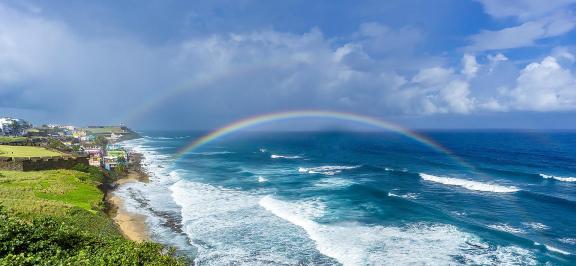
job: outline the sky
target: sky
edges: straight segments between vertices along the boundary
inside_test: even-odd
[[[276,1],[234,0],[181,1],[169,0],[104,0],[100,1],[58,0],[0,0],[0,116],[19,117],[35,123],[58,123],[82,125],[123,123],[138,129],[212,129],[249,116],[290,110],[313,109],[349,112],[378,118],[412,128],[451,129],[482,128],[576,129],[576,0],[411,0],[367,1],[298,0]]]

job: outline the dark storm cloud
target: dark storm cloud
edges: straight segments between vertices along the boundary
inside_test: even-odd
[[[394,21],[380,21],[361,5],[335,4],[332,16],[324,22],[315,12],[328,6],[322,2],[307,6],[303,4],[259,4],[255,1],[201,2],[184,6],[175,2],[118,3],[106,2],[85,4],[54,1],[51,5],[0,3],[0,111],[18,116],[18,110],[36,122],[49,116],[54,122],[87,123],[114,123],[125,122],[141,127],[211,128],[250,115],[293,109],[324,109],[346,111],[393,119],[413,126],[426,125],[427,117],[449,117],[437,120],[448,126],[462,119],[475,120],[477,115],[497,116],[503,112],[569,112],[576,109],[575,77],[572,70],[574,59],[571,47],[555,47],[545,54],[527,62],[516,62],[506,56],[506,52],[451,53],[437,52],[439,45],[433,43],[446,36],[433,27],[446,24],[445,20],[429,15],[430,25],[422,25],[414,18],[414,24],[397,17]],[[561,31],[550,28],[553,37],[570,30],[571,17],[559,15],[552,20],[562,22]],[[407,5],[386,3],[384,13],[397,9],[409,10]],[[522,17],[518,23],[538,23],[544,14],[534,17]],[[452,49],[456,42],[445,42],[444,49]],[[473,33],[473,29],[459,37],[464,40]],[[450,28],[461,35],[465,29]],[[333,25],[341,25],[345,30],[337,31]],[[562,10],[566,5],[557,5],[555,10]],[[480,34],[473,39],[485,41]],[[334,17],[342,13],[342,22]],[[476,12],[483,12],[476,2]],[[295,13],[304,18],[297,21]],[[250,11],[265,16],[250,15]],[[491,125],[488,118],[482,124]],[[276,18],[280,12],[285,19]],[[555,16],[552,10],[546,17]]]

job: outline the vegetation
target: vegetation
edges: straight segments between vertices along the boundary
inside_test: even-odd
[[[103,193],[97,187],[104,178],[103,173],[94,167],[77,165],[75,170],[56,170],[32,172],[0,171],[0,233],[0,265],[178,265],[182,265],[183,261],[174,255],[174,250],[165,248],[161,245],[149,242],[139,243],[124,239],[109,218],[104,214]]]
[[[53,151],[43,148],[39,147],[27,146],[12,146],[0,145],[0,156],[5,157],[37,157],[54,156],[58,156],[63,154]]]
[[[105,137],[101,136],[96,136],[94,140],[94,144],[96,144],[98,146],[103,148],[107,146],[108,145],[108,141]]]
[[[76,164],[72,169],[80,172],[89,173],[92,180],[93,180],[100,183],[104,182],[105,178],[104,174],[100,169],[100,168],[94,166],[82,164]]]
[[[48,146],[51,150],[52,149],[65,152],[71,151],[72,150],[61,141],[57,139],[51,138],[48,141]]]
[[[27,138],[26,137],[14,136],[0,136],[0,143],[3,144],[8,144],[18,142],[22,142],[27,140]]]
[[[73,207],[77,207],[92,212],[100,207],[103,197],[102,193],[96,186],[98,182],[97,178],[89,174],[76,171],[66,170],[52,170],[50,171],[24,172],[14,171],[0,171],[0,203],[14,211],[23,214],[31,214],[40,213],[54,215],[60,215],[65,214],[67,210]]]
[[[86,131],[91,133],[92,134],[106,134],[117,133],[115,134],[123,133],[125,130],[120,127],[117,127],[112,126],[108,127],[99,127],[89,128],[85,128]]]

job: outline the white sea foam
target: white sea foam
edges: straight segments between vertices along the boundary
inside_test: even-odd
[[[389,197],[397,197],[407,199],[416,199],[418,198],[418,194],[416,193],[408,193],[400,195],[401,194],[397,194],[390,192],[388,194]]]
[[[301,167],[298,168],[298,172],[303,173],[313,174],[334,175],[339,173],[343,171],[343,170],[347,170],[354,169],[360,167],[360,165],[355,165],[357,166],[324,166],[307,168]]]
[[[268,179],[262,176],[258,176],[258,179],[257,179],[259,183],[267,182],[268,180]]]
[[[572,245],[576,245],[576,238],[562,238],[557,240],[559,240],[559,241],[563,243]]]
[[[383,169],[386,171],[392,172],[395,171],[406,172],[409,170],[405,168],[399,169],[397,169],[386,167]]]
[[[352,185],[356,183],[355,182],[348,179],[333,177],[329,178],[325,178],[318,181],[314,184],[314,186],[322,188],[338,188],[347,187]]]
[[[174,231],[172,227],[166,226],[167,219],[178,219],[180,211],[179,208],[174,202],[167,188],[167,186],[181,179],[181,170],[173,170],[169,167],[172,157],[159,152],[159,147],[149,146],[150,140],[146,138],[144,138],[120,142],[120,145],[135,152],[142,154],[142,164],[149,176],[149,182],[145,183],[137,182],[132,182],[121,185],[113,193],[121,198],[124,205],[120,206],[130,212],[140,214],[146,216],[146,222],[150,231],[150,237],[155,241],[184,250],[190,251],[191,247],[186,236]],[[163,215],[158,216],[159,212]]]
[[[259,207],[260,196],[247,192],[183,180],[171,185],[172,196],[181,208],[183,230],[189,236],[190,241],[198,250],[198,255],[195,260],[196,265],[293,265],[302,264],[303,259],[310,264],[331,265],[331,259],[322,256],[317,252],[312,241],[298,228],[289,226],[282,220]],[[316,208],[309,208],[310,212],[304,214],[314,216],[314,210],[322,210],[321,205]]]
[[[153,137],[153,139],[166,140],[171,140],[175,138],[170,137]]]
[[[554,252],[566,255],[571,255],[571,253],[557,248],[549,245],[544,245],[548,250]]]
[[[297,156],[281,155],[272,154],[270,157],[270,158],[275,159],[280,159],[278,158],[285,159],[298,159],[302,158],[301,156]]]
[[[316,244],[316,248],[325,255],[334,258],[344,265],[405,265],[424,264],[435,265],[458,264],[462,262],[469,264],[535,264],[535,257],[528,251],[514,246],[486,248],[478,248],[490,246],[473,235],[462,231],[451,225],[418,223],[400,227],[369,226],[358,224],[322,224],[314,221],[323,211],[324,205],[301,202],[287,202],[276,199],[270,196],[265,196],[260,201],[260,206],[281,218],[305,230],[308,235]]]
[[[556,176],[552,175],[540,174],[540,176],[546,179],[553,179],[558,181],[567,182],[576,182],[576,177],[564,177]]]
[[[421,178],[427,181],[438,183],[451,186],[457,186],[465,188],[469,190],[489,192],[502,193],[510,193],[519,191],[519,189],[513,186],[504,186],[495,184],[485,183],[463,179],[454,178],[437,176],[421,173],[419,173]]]
[[[524,222],[523,225],[532,229],[541,231],[542,230],[548,230],[549,228],[548,226],[542,223],[536,222]]]
[[[487,226],[493,229],[497,230],[514,234],[524,234],[525,232],[524,230],[510,226],[510,225],[503,223],[497,223],[499,224],[494,224]]]

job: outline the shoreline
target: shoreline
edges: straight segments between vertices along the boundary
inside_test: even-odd
[[[146,216],[139,214],[127,211],[124,206],[124,202],[122,198],[113,193],[120,187],[133,182],[148,182],[148,174],[142,169],[141,164],[142,155],[138,153],[132,153],[133,158],[128,165],[128,171],[127,175],[113,182],[108,184],[108,187],[105,191],[105,201],[108,207],[107,214],[114,222],[123,236],[130,240],[141,242],[146,241],[150,241],[149,229],[146,223]]]

